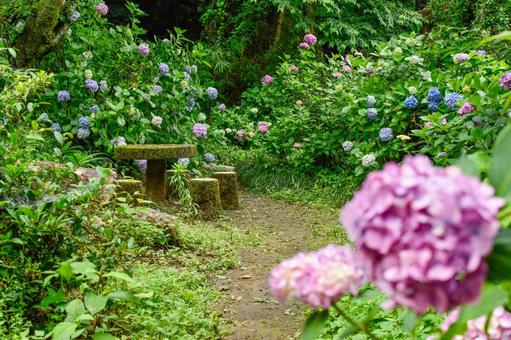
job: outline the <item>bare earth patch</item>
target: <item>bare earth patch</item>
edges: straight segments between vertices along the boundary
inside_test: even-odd
[[[227,319],[232,321],[232,333],[227,339],[293,339],[299,336],[304,319],[303,314],[307,307],[302,304],[294,303],[280,303],[273,297],[267,283],[269,273],[274,265],[298,252],[318,248],[329,243],[341,243],[344,238],[342,230],[338,223],[336,211],[323,210],[307,206],[291,204],[265,197],[259,197],[245,193],[241,195],[242,210],[226,212],[227,217],[243,232],[257,235],[259,242],[241,247],[238,251],[241,266],[222,275],[217,274],[210,277],[217,287],[224,295],[218,305],[218,311]]]

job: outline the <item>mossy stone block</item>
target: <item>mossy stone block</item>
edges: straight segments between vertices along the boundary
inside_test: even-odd
[[[194,203],[198,205],[205,219],[212,219],[218,215],[222,211],[221,204],[219,182],[217,179],[211,178],[195,178],[190,180],[190,192]]]
[[[128,145],[116,146],[114,149],[114,158],[119,159],[134,159],[157,160],[162,160],[189,157],[196,155],[197,150],[195,145],[181,144],[143,144],[139,145]]]
[[[115,192],[120,196],[122,196],[127,193],[128,194],[134,197],[138,195],[143,195],[145,191],[144,188],[143,182],[138,180],[132,179],[120,179],[122,180],[117,180],[115,183],[116,187],[115,188]]]
[[[226,210],[238,209],[239,205],[238,184],[236,172],[216,172],[212,174],[212,177],[218,179],[219,183],[221,202],[222,208]]]

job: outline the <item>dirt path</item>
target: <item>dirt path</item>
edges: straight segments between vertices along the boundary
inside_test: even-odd
[[[238,255],[242,267],[230,271],[223,275],[215,275],[213,279],[218,288],[225,294],[219,306],[219,310],[226,319],[232,320],[232,333],[227,339],[292,339],[298,336],[304,320],[302,315],[306,306],[296,303],[280,303],[272,296],[267,283],[269,273],[274,265],[300,251],[314,249],[331,242],[342,240],[342,233],[338,225],[336,211],[325,211],[305,206],[291,204],[263,197],[257,197],[245,193],[241,195],[242,210],[226,213],[234,224],[243,231],[257,234],[259,243],[241,248]]]

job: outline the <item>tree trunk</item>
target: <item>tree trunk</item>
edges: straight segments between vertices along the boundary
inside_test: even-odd
[[[34,67],[39,59],[56,48],[66,33],[68,28],[65,24],[59,22],[59,17],[64,11],[66,5],[66,1],[60,0],[38,0],[33,7],[33,14],[28,18],[26,29],[15,41],[14,46],[18,53],[14,62],[17,67],[23,68]]]

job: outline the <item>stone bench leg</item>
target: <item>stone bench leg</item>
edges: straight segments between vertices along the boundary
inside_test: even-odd
[[[205,219],[211,219],[217,216],[221,210],[221,205],[219,183],[217,179],[211,178],[196,178],[190,180],[190,193],[192,197],[194,203],[197,204],[202,212]]]
[[[142,182],[142,181],[137,180],[133,179],[120,179],[115,182],[116,187],[115,188],[115,192],[121,197],[125,196],[126,193],[134,197],[137,195],[142,195],[143,197],[144,191],[144,186]]]
[[[147,160],[146,181],[146,194],[149,199],[153,201],[164,201],[166,198],[167,185],[165,181],[165,174],[166,164],[165,160]]]
[[[239,207],[238,185],[236,172],[216,172],[211,176],[219,181],[221,202],[222,208],[226,210],[234,209],[238,209]]]

